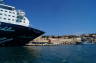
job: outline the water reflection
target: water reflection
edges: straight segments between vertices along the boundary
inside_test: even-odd
[[[0,48],[0,63],[96,63],[96,50],[95,52],[96,48],[96,45],[65,45],[67,46],[63,45],[65,46],[37,46],[21,47],[14,47]]]
[[[33,63],[35,60],[35,59],[39,57],[39,50],[34,47],[7,47],[5,48],[0,48],[0,63],[31,63],[29,62]]]

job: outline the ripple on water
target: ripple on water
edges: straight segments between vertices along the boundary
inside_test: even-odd
[[[96,53],[95,48],[96,50],[96,45],[67,45],[65,46],[36,46],[20,47],[6,47],[0,48],[0,63],[96,63],[95,57],[96,59]]]

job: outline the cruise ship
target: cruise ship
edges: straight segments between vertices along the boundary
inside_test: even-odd
[[[21,46],[25,45],[31,41],[32,40],[43,34],[44,34],[44,32],[40,30],[36,29],[31,26],[30,27],[30,22],[27,17],[26,18],[25,12],[24,12],[21,10],[16,10],[14,6],[6,5],[4,2],[4,0],[0,0],[0,46]]]

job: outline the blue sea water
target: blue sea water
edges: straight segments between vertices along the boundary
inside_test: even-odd
[[[0,50],[0,63],[96,63],[96,45],[88,44],[90,45],[71,45],[55,46],[34,46],[18,47],[1,47]]]

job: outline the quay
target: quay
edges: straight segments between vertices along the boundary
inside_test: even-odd
[[[85,44],[89,43],[96,44],[96,34],[83,34],[78,36],[76,35],[71,35],[57,36],[41,36],[31,41],[27,44],[25,45],[30,46],[46,46],[59,45],[74,45],[81,44],[85,43],[83,44],[87,43]]]

